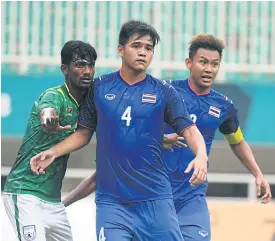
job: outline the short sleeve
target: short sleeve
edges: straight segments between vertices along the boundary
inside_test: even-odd
[[[170,125],[174,129],[176,133],[180,134],[183,130],[189,127],[194,124],[194,123],[190,117],[187,107],[184,101],[180,96],[173,86],[164,83],[164,94],[166,101],[165,115],[164,118],[165,122]]]
[[[96,129],[97,121],[97,117],[96,108],[94,102],[94,89],[93,84],[82,99],[79,109],[79,113],[78,124],[81,126],[83,126],[90,129]]]
[[[61,93],[58,92],[53,90],[51,90],[44,93],[44,94],[38,103],[38,109],[39,113],[42,109],[47,108],[53,108],[56,110],[58,115],[60,114],[61,110],[64,100],[64,98]]]
[[[229,134],[235,133],[238,129],[239,126],[238,111],[234,105],[232,101],[231,103],[227,110],[227,116],[224,122],[220,125],[219,130],[221,133],[226,135]]]

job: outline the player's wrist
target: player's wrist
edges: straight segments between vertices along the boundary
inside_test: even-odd
[[[259,178],[264,178],[264,176],[262,172],[260,171],[256,172],[255,174],[253,174],[256,179]]]
[[[54,158],[58,158],[60,156],[58,152],[58,148],[57,148],[53,146],[53,147],[49,149],[50,152],[52,157]]]
[[[206,153],[202,152],[201,153],[197,153],[197,155],[196,155],[199,159],[204,161],[207,162],[208,160],[208,155],[207,157]]]

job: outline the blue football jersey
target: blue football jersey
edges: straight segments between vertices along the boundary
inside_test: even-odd
[[[96,201],[115,202],[119,202],[123,203],[157,199],[172,198],[172,191],[168,176],[164,165],[161,156],[164,128],[164,121],[173,127],[174,132],[180,133],[183,130],[194,124],[190,117],[184,102],[172,86],[149,75],[143,80],[131,86],[125,82],[118,71],[113,73],[102,76],[94,80],[94,91],[92,88],[85,97],[80,106],[79,124],[88,128],[96,128],[97,146],[96,161],[97,159],[97,182]]]
[[[188,78],[187,80],[182,80],[166,81],[170,84],[177,90],[182,99],[184,99],[191,117],[196,124],[204,139],[206,144],[207,154],[209,155],[213,140],[217,129],[224,134],[230,134],[236,132],[239,126],[239,122],[236,109],[232,101],[225,96],[212,89],[208,94],[198,95],[190,86]],[[188,174],[183,174],[188,165],[195,157],[194,153],[188,148],[175,148],[173,153],[163,149],[162,156],[170,177],[175,201],[183,200],[186,194],[192,192],[193,194],[195,189],[198,194],[205,195],[206,189],[206,182],[200,185],[193,187],[190,186],[189,180],[192,174],[192,172]],[[173,133],[173,129],[170,126],[166,125],[165,134]]]

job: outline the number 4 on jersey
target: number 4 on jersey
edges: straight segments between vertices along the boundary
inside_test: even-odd
[[[121,117],[121,120],[125,120],[126,122],[126,126],[130,126],[131,118],[131,106],[128,106],[124,112]]]
[[[101,227],[99,234],[99,241],[106,241],[106,238],[104,234],[104,227]]]

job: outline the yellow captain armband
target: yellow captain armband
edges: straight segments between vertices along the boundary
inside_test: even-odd
[[[228,141],[229,144],[237,144],[241,142],[244,138],[243,139],[243,134],[239,126],[237,130],[235,133],[229,134],[224,134],[224,138]]]

